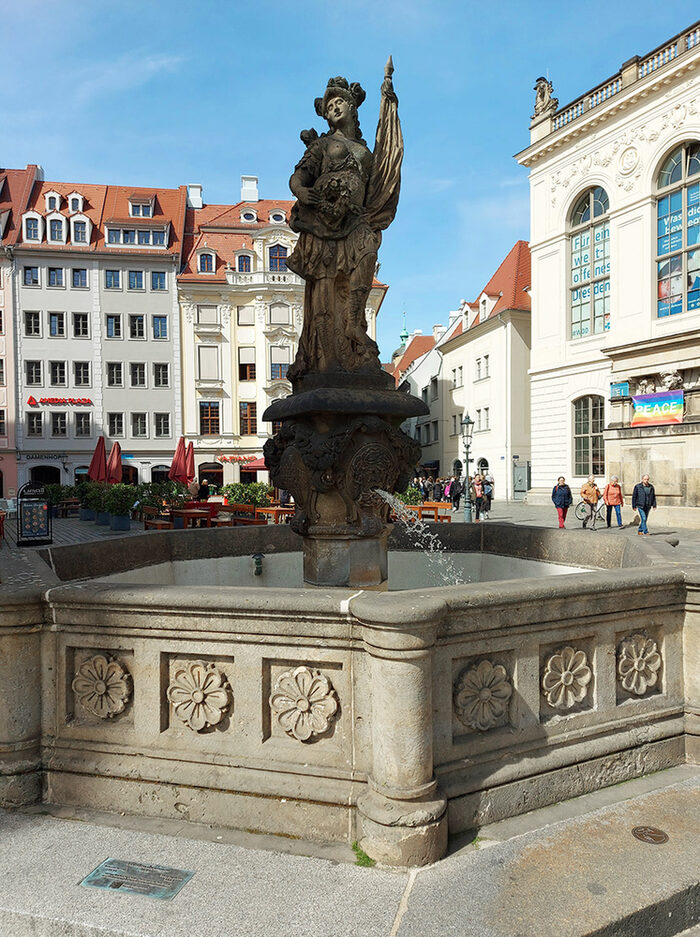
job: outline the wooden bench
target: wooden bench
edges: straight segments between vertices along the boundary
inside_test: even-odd
[[[144,529],[155,529],[159,530],[164,529],[173,529],[173,522],[164,518],[152,517],[144,517]]]
[[[230,515],[220,515],[212,517],[211,521],[211,525],[214,527],[234,526],[234,518]]]

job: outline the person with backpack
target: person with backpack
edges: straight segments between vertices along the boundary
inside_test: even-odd
[[[649,535],[647,524],[647,519],[649,514],[652,509],[656,509],[656,499],[654,486],[650,482],[650,478],[648,474],[642,475],[642,481],[636,485],[633,491],[632,502],[632,509],[638,511],[640,520],[638,535]]]
[[[557,511],[560,529],[564,529],[566,517],[569,508],[573,502],[573,499],[570,487],[566,484],[564,476],[560,476],[552,492],[552,500]]]

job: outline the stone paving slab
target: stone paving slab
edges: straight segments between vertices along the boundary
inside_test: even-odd
[[[682,767],[569,801],[560,811],[547,807],[519,819],[520,828],[496,824],[481,831],[479,841],[429,868],[408,873],[366,868],[311,857],[276,853],[188,837],[185,829],[179,837],[138,830],[138,818],[128,818],[128,830],[34,814],[0,813],[0,937],[215,937],[501,937],[696,937],[700,918],[700,770],[696,765]],[[173,900],[163,901],[82,887],[79,882],[108,856],[195,871],[194,877]],[[631,828],[640,825],[655,825],[668,832],[669,842],[661,847],[642,843],[632,837]],[[507,834],[514,837],[502,842],[487,839]],[[617,792],[618,802],[610,805],[611,790]]]
[[[623,937],[668,937],[700,922],[700,777],[696,776],[680,783],[502,843],[454,856],[416,875],[396,937],[425,937],[430,934],[451,937]],[[652,845],[637,841],[631,833],[632,828],[643,825],[658,827],[669,834],[668,844]]]
[[[259,851],[234,846],[100,827],[86,823],[0,812],[0,936],[8,937],[228,937],[388,937],[405,887],[407,875],[314,859]],[[108,857],[195,871],[194,876],[173,900],[159,900],[80,886],[79,882]]]

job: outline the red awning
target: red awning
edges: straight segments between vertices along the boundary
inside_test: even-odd
[[[261,457],[251,462],[241,464],[241,471],[267,471],[267,468],[265,464],[264,458]]]

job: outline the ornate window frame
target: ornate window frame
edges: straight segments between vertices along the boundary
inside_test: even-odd
[[[656,295],[655,319],[662,319],[686,312],[700,311],[700,140],[685,140],[669,149],[660,161],[655,176],[656,210],[656,247],[655,251]]]
[[[610,207],[607,192],[601,185],[594,185],[579,194],[573,202],[568,218],[567,231],[569,245],[568,282],[569,340],[573,341],[604,333],[610,329],[611,273],[610,248]]]

